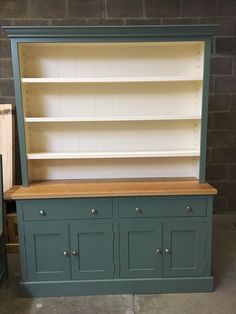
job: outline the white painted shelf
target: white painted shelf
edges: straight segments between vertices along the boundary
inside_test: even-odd
[[[135,77],[89,77],[67,78],[22,78],[21,81],[23,83],[105,83],[134,82],[156,82],[187,81],[200,81],[202,80],[202,76],[149,76],[137,77],[139,76]]]
[[[83,153],[73,152],[39,153],[28,153],[27,158],[32,160],[33,159],[39,160],[40,159],[84,159],[103,158],[141,158],[150,157],[148,158],[155,157],[189,157],[200,156],[200,152],[197,150],[171,150],[169,151],[153,151],[147,152],[149,151],[123,152],[87,152]]]
[[[88,117],[90,116],[72,117],[27,117],[25,118],[25,122],[29,123],[33,123],[60,122],[94,122],[99,121],[103,122],[108,121],[147,121],[152,120],[150,121],[165,120],[163,121],[170,120],[200,120],[202,116],[198,115],[170,115],[166,116],[161,116],[109,116],[94,116]]]

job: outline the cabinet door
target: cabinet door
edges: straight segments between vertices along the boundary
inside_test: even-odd
[[[162,244],[161,223],[153,223],[141,222],[139,223],[124,223],[120,224],[120,278],[143,277],[160,277],[162,274],[162,257],[161,253],[162,249]]]
[[[163,254],[164,272],[164,276],[168,277],[189,276],[201,276],[204,274],[205,256],[205,237],[206,231],[204,222],[190,221],[183,221],[181,222],[172,222],[164,224]]]
[[[58,224],[49,224],[45,223],[33,223],[25,226],[26,253],[28,274],[28,279],[33,281],[34,280],[64,280],[70,278],[70,259],[69,254],[69,250],[68,227],[64,225]]]
[[[72,225],[71,228],[72,271],[72,279],[105,279],[113,277],[113,271],[114,267],[113,260],[113,233],[112,224],[86,224],[81,225]]]

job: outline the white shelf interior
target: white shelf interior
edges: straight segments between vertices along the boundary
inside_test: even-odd
[[[200,129],[199,131],[200,122],[193,120],[175,120],[171,121],[149,121],[115,122],[98,123],[88,122],[81,124],[73,122],[64,127],[64,123],[54,123],[48,124],[46,128],[44,123],[40,123],[27,125],[27,141],[28,153],[48,152],[55,153],[76,152],[80,153],[127,152],[146,152],[159,151],[199,150],[200,136]]]
[[[182,77],[190,78],[195,77],[202,80],[203,74],[203,42],[176,42],[171,45],[168,43],[153,43],[110,43],[96,44],[92,43],[62,44],[52,44],[37,43],[21,44],[21,52],[22,58],[21,76],[23,79],[30,78],[41,78],[45,79],[49,78],[58,79],[72,78],[92,80],[102,80],[114,78],[116,80],[119,78],[126,79],[130,78],[138,80],[153,77],[162,78],[163,81],[165,77],[168,79]]]
[[[158,177],[199,177],[200,135],[202,103],[202,90],[204,46],[202,42],[164,42],[162,43],[73,43],[64,44],[28,43],[20,44],[20,55],[22,90],[29,171],[31,180],[52,179],[137,178]]]
[[[197,177],[199,170],[199,157],[182,157],[174,158],[170,158],[128,158],[110,159],[86,159],[38,160],[29,160],[29,165],[30,175],[32,180],[45,180],[68,179],[101,179],[124,178],[157,178],[180,177]]]
[[[23,100],[25,116],[28,118],[70,118],[86,119],[90,117],[92,121],[99,119],[113,117],[114,120],[118,117],[125,119],[152,117],[162,119],[170,119],[176,116],[201,116],[202,90],[202,82],[194,81],[188,81],[184,82],[156,82],[137,84],[138,83],[123,84],[111,84],[107,83],[99,85],[89,84],[44,84],[40,85],[36,84],[23,84]]]

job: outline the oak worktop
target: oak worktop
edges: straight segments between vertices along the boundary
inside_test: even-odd
[[[175,195],[213,195],[217,194],[217,190],[207,183],[200,184],[197,180],[152,180],[146,180],[85,180],[76,181],[72,180],[66,181],[42,181],[32,182],[29,187],[15,186],[6,192],[4,196],[6,200],[9,199],[17,200],[24,199],[61,198],[99,197],[130,196],[147,196],[154,195],[158,196]]]

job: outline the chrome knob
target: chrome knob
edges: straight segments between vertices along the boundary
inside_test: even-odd
[[[39,213],[41,215],[46,215],[46,212],[44,210],[40,210]]]
[[[137,213],[142,213],[142,209],[138,207],[135,209]]]
[[[65,252],[64,250],[63,255],[67,257],[68,255],[69,257],[69,254],[66,250]]]
[[[167,248],[166,247],[164,251],[166,252],[164,253],[170,254],[171,252],[171,250]]]
[[[93,215],[97,214],[97,211],[94,207],[91,211],[91,212]]]
[[[156,251],[156,252],[158,255],[162,253],[161,249],[157,248]]]
[[[187,206],[186,209],[188,213],[192,212],[192,208],[189,206]]]
[[[75,256],[76,256],[80,253],[77,251],[72,251],[72,255]]]

